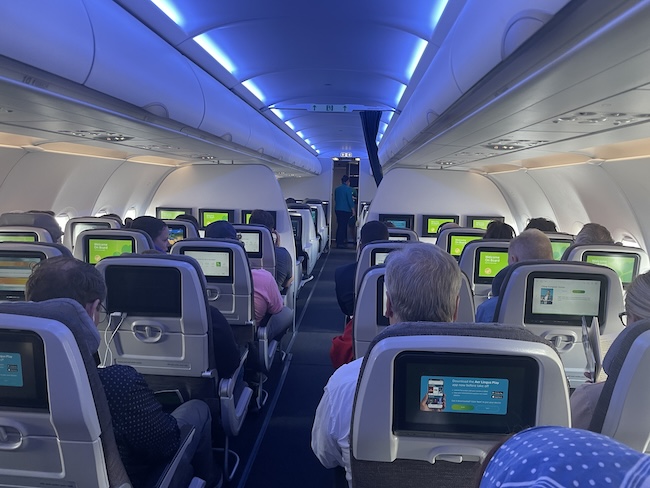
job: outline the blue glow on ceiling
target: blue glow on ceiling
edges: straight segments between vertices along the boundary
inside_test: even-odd
[[[405,75],[407,80],[410,80],[414,72],[418,65],[423,54],[425,50],[428,45],[427,41],[423,39],[418,39],[410,61],[407,66]]]
[[[435,29],[447,5],[448,0],[438,0],[434,8],[432,15],[432,29]]]
[[[285,121],[285,124],[293,131],[295,131],[295,127],[291,121]]]
[[[300,138],[304,139],[304,136],[302,132],[301,131],[297,131],[296,133]]]
[[[208,33],[204,33],[195,37],[194,40],[198,44],[214,59],[228,71],[232,74],[234,74],[236,70],[234,63],[230,59],[210,37]]]
[[[403,95],[407,87],[407,85],[405,84],[400,84],[400,87],[396,96],[395,101],[396,99],[395,105],[398,106]]]
[[[262,102],[264,103],[265,101],[265,97],[263,93],[261,91],[255,84],[252,80],[247,80],[243,82],[242,81],[242,85],[248,89],[254,96]]]
[[[272,107],[271,112],[275,114],[279,119],[284,120],[285,116],[279,109],[273,108]]]
[[[311,141],[308,139],[304,139],[304,140],[307,144],[311,145]]]
[[[157,6],[163,13],[175,23],[180,26],[182,26],[184,22],[184,18],[178,8],[171,1],[167,0],[151,0],[153,4]]]

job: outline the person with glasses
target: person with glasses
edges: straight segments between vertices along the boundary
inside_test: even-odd
[[[167,463],[178,450],[180,442],[180,427],[190,424],[196,431],[181,462],[192,464],[195,475],[206,481],[208,487],[218,486],[223,476],[212,457],[212,422],[210,409],[206,403],[200,400],[188,400],[170,414],[165,413],[162,406],[148,386],[143,376],[129,365],[115,365],[97,369],[105,391],[119,453],[133,487],[149,486],[149,477],[157,472],[156,468]],[[26,284],[25,294],[28,301],[38,302],[58,298],[69,298],[79,303],[96,325],[105,317],[105,310],[99,308],[106,295],[106,286],[103,278],[94,266],[71,257],[62,256],[46,259],[36,265]],[[94,350],[95,358],[99,366],[99,357]]]
[[[633,329],[637,323],[650,318],[650,271],[637,276],[628,288],[625,298],[625,310],[618,315],[626,329],[618,335],[610,347],[603,361],[603,367],[606,373],[608,366],[616,356],[626,335],[626,331]],[[592,420],[597,403],[604,386],[605,382],[594,383],[590,382],[580,385],[570,397],[572,421],[572,426],[576,428],[588,429]]]

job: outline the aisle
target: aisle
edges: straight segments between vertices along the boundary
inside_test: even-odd
[[[297,322],[300,328],[290,347],[290,361],[281,393],[266,426],[266,431],[259,445],[254,461],[237,486],[251,488],[274,486],[290,487],[331,488],[334,478],[333,472],[322,467],[311,451],[310,436],[314,413],[322,394],[322,390],[333,370],[329,357],[331,339],[343,331],[344,317],[336,301],[334,286],[334,270],[339,266],[353,261],[356,253],[352,250],[333,250],[328,254],[321,257],[314,271],[315,279],[306,285],[299,297]]]

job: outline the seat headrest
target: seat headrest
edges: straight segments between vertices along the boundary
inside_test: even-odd
[[[0,216],[0,226],[24,226],[42,228],[48,231],[54,242],[58,241],[63,234],[63,233],[58,223],[54,217],[46,213],[30,212],[25,213],[5,213]]]

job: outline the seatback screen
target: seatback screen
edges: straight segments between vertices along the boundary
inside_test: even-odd
[[[244,246],[246,253],[249,258],[262,258],[262,250],[261,241],[262,237],[261,232],[257,231],[239,231],[240,239]]]
[[[132,237],[108,238],[96,238],[89,236],[85,237],[86,247],[86,262],[92,264],[96,264],[103,259],[110,256],[118,256],[125,253],[131,253],[135,252],[134,247],[134,241]]]
[[[176,225],[167,223],[169,231],[169,235],[168,239],[170,246],[177,242],[186,238],[186,228],[182,225]]]
[[[105,268],[105,278],[107,289],[106,307],[109,313],[118,312],[139,316],[160,317],[181,317],[181,274],[179,269],[168,267],[140,266],[112,265]]]
[[[638,254],[608,252],[592,251],[588,251],[583,254],[582,260],[586,262],[607,267],[614,270],[618,275],[624,285],[630,284],[638,274],[640,258]]]
[[[28,331],[0,330],[0,407],[13,408],[17,407],[44,410],[48,409],[48,399],[46,383],[46,373],[44,347],[42,340],[38,334]]]
[[[214,222],[221,221],[227,221],[234,224],[234,210],[224,209],[199,209],[199,221],[201,229],[205,229],[209,225]]]
[[[390,235],[389,238],[390,241],[408,241],[409,239],[410,238],[406,235]]]
[[[411,214],[380,214],[378,218],[379,221],[392,225],[392,227],[399,229],[405,229],[414,230],[414,216]]]
[[[371,252],[370,261],[370,265],[373,266],[377,265],[384,264],[388,255],[393,249],[372,249]]]
[[[474,282],[480,284],[491,284],[496,274],[508,265],[508,254],[507,250],[494,248],[496,249],[481,249],[477,250],[474,271]]]
[[[439,232],[439,228],[442,224],[447,223],[459,223],[459,216],[443,216],[427,215],[423,215],[422,228],[422,236],[427,237],[437,237]]]
[[[0,253],[0,300],[24,300],[25,285],[35,265],[45,258],[45,254],[29,252],[17,252],[4,252]]]
[[[294,239],[298,242],[302,242],[302,216],[290,215],[291,222]]]
[[[389,326],[389,320],[386,316],[387,304],[387,294],[385,286],[385,280],[383,275],[378,277],[377,284],[376,307],[376,324],[379,326]]]
[[[37,234],[29,232],[24,233],[16,232],[4,232],[0,234],[0,242],[38,242]]]
[[[572,244],[572,241],[565,241],[551,240],[551,244],[553,253],[553,260],[561,260],[562,257],[567,248]]]
[[[76,222],[71,225],[72,239],[72,245],[74,248],[77,238],[81,232],[89,230],[102,229],[110,229],[110,223],[106,222],[88,223],[84,222]]]
[[[250,224],[250,218],[253,211],[254,210],[242,210],[241,213],[241,223],[248,224]],[[268,210],[266,211],[272,216],[273,220],[273,227],[277,229],[277,215],[276,211]]]
[[[536,417],[537,393],[539,367],[534,358],[510,356],[432,352],[405,352],[399,354],[395,360],[394,373],[393,402],[394,408],[393,431],[405,435],[425,434],[444,437],[483,434],[494,435],[512,433],[534,425]]]
[[[574,273],[532,272],[528,278],[527,282],[524,323],[533,324],[558,324],[573,325],[581,327],[581,316],[597,316],[600,324],[604,324],[604,316],[608,281],[605,276],[596,274]]]
[[[461,255],[464,248],[468,243],[482,238],[482,235],[472,235],[450,234],[449,237],[449,253],[453,256],[458,257]]]
[[[317,208],[311,207],[310,208],[311,216],[315,226],[318,227],[318,215]]]
[[[231,250],[184,249],[182,254],[194,258],[198,263],[202,270],[207,282],[212,283],[233,283],[233,259]]]
[[[191,215],[192,213],[192,208],[168,207],[156,207],[156,218],[164,220],[171,220],[175,219],[178,215],[182,215],[186,214]]]

